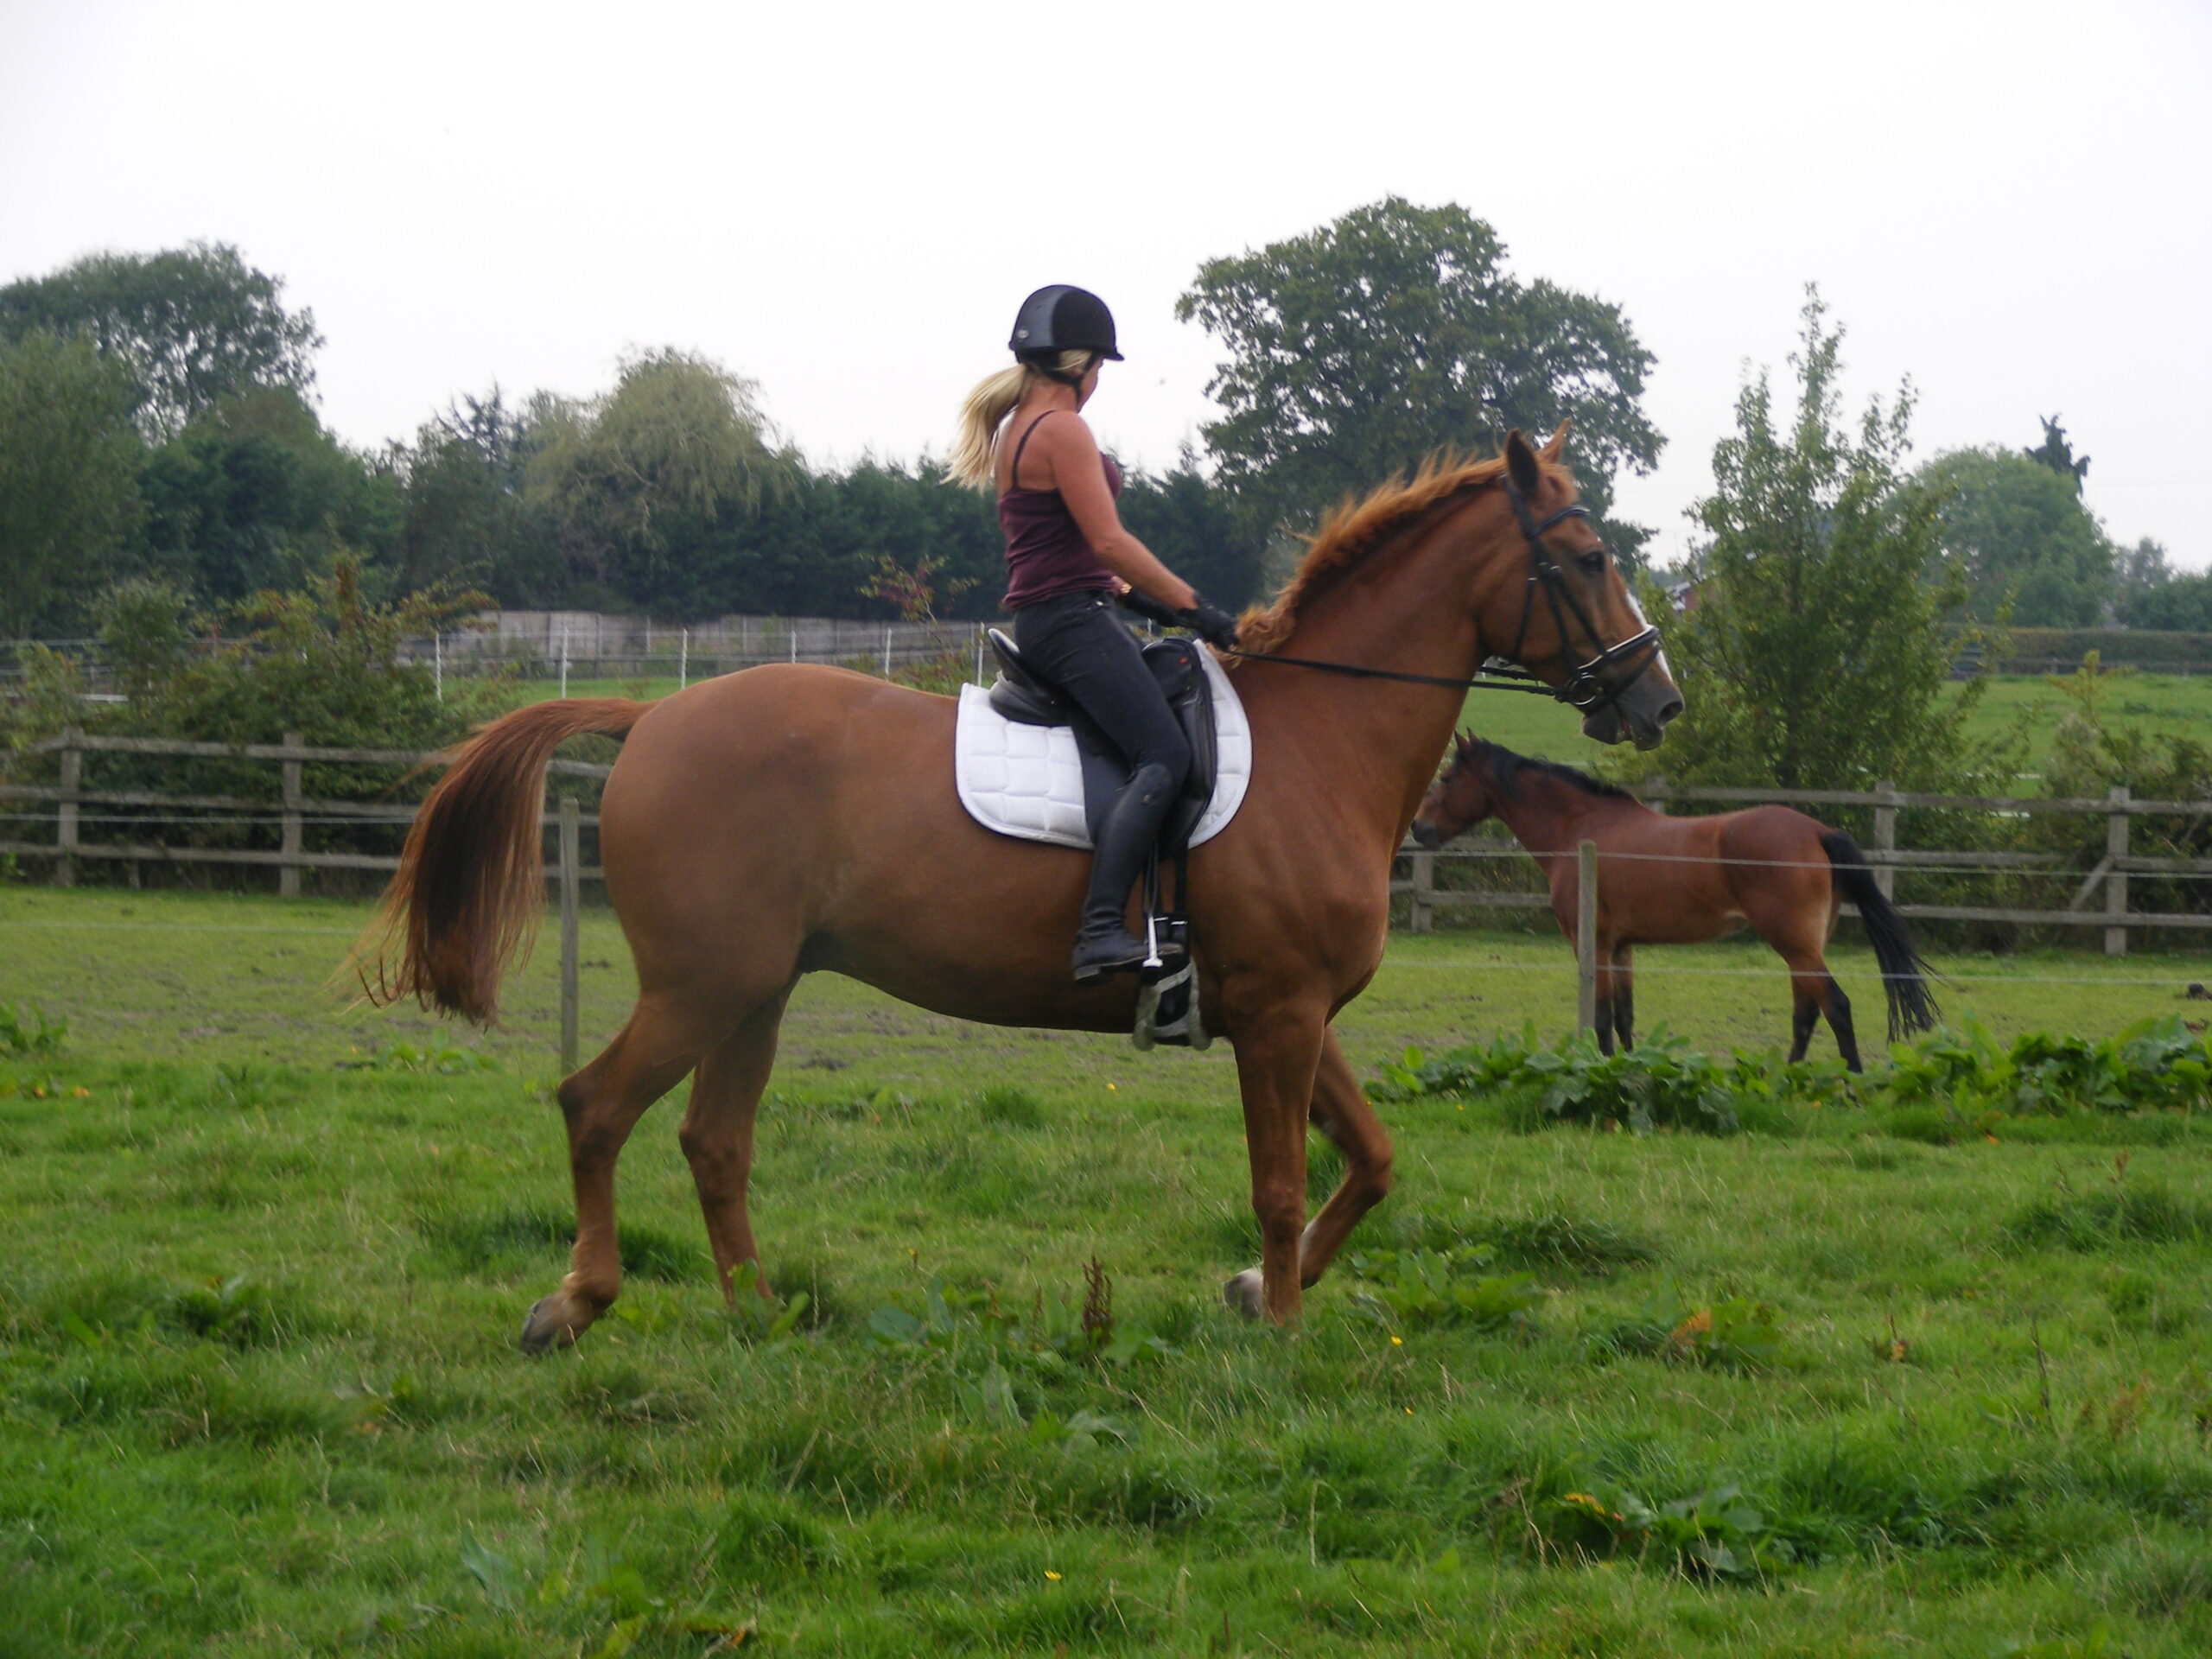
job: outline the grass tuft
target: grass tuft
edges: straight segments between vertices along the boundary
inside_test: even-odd
[[[1010,1128],[1034,1128],[1042,1127],[1046,1121],[1045,1109],[1036,1096],[1025,1089],[1011,1084],[995,1084],[984,1089],[977,1097],[977,1112],[984,1122]]]
[[[2121,1184],[2099,1192],[2064,1195],[2039,1200],[2019,1210],[2004,1226],[2005,1236],[2018,1246],[2057,1246],[2081,1252],[2096,1252],[2130,1243],[2196,1243],[2212,1236],[2212,1206],[2177,1197],[2156,1183]]]

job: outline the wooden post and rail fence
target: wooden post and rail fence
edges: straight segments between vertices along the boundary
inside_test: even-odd
[[[0,855],[48,861],[54,885],[70,887],[87,861],[123,862],[136,884],[145,864],[275,868],[280,895],[298,897],[307,871],[391,873],[397,855],[307,849],[308,824],[406,826],[417,810],[410,802],[308,798],[303,791],[307,766],[357,765],[416,768],[437,758],[417,751],[308,747],[293,733],[275,745],[97,735],[71,728],[34,748],[57,756],[54,785],[0,784],[0,802],[52,807],[53,840],[0,836]],[[1923,867],[2073,874],[2057,855],[2007,851],[1906,849],[1897,846],[1897,812],[1906,808],[2103,816],[2107,830],[2104,855],[2083,877],[2064,910],[1907,903],[1897,907],[1907,918],[2101,928],[2106,954],[2125,955],[2131,930],[2212,931],[2212,913],[2131,912],[2130,875],[2212,877],[2212,860],[2145,857],[2130,854],[2130,823],[2136,816],[2212,816],[2212,803],[2135,800],[2125,787],[2113,787],[2104,800],[1979,798],[1903,792],[1886,782],[1868,791],[1649,785],[1641,795],[1649,804],[1853,805],[1872,808],[1872,844],[1864,850],[1885,894],[1893,893],[1897,871]],[[279,768],[277,798],[87,788],[86,759],[104,755],[276,763]],[[582,831],[597,829],[598,817],[566,796],[543,818],[555,840],[554,876],[562,938],[562,1050],[572,1067],[578,1049],[577,941],[582,886],[602,874],[582,861]],[[1409,874],[1390,887],[1407,899],[1409,931],[1427,932],[1442,910],[1548,908],[1548,896],[1535,892],[1445,890],[1435,882],[1439,859],[1501,855],[1496,851],[1402,849]],[[276,849],[86,838],[86,809],[175,814],[165,822],[222,827],[242,815],[269,823],[273,810]],[[1594,845],[1577,849],[1585,903],[1578,918],[1579,1010],[1582,1029],[1594,1023]],[[554,773],[601,781],[610,767],[556,758]],[[2102,907],[2089,904],[2101,887]]]

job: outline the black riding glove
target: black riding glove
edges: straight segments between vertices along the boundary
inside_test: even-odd
[[[1194,605],[1176,613],[1176,621],[1211,645],[1224,650],[1233,650],[1237,645],[1237,620],[1194,593]]]

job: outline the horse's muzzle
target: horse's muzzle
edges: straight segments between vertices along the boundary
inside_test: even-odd
[[[1685,703],[1677,688],[1666,677],[1646,673],[1618,698],[1605,702],[1586,715],[1581,727],[1586,736],[1607,745],[1630,741],[1641,752],[1656,748],[1663,740],[1665,726],[1681,713]]]

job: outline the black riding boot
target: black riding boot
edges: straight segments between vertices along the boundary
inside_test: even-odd
[[[1145,943],[1129,931],[1125,920],[1128,898],[1156,842],[1164,820],[1173,804],[1169,768],[1157,764],[1142,766],[1128,779],[1105,817],[1097,836],[1091,875],[1073,954],[1074,977],[1079,982],[1093,980],[1103,973],[1140,968],[1148,953]]]

